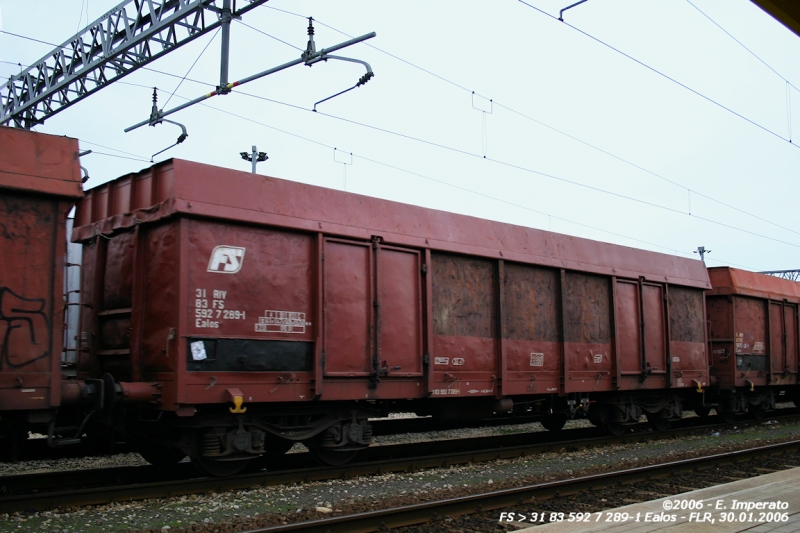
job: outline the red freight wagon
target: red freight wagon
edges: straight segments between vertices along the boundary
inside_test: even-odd
[[[66,246],[65,224],[68,213],[82,193],[77,140],[0,127],[0,425],[0,433],[5,448],[17,437],[26,437],[29,423],[47,423],[52,420],[55,410],[62,402],[61,357],[63,345],[64,287],[63,275]],[[64,390],[67,397],[75,390]]]
[[[142,411],[135,432],[142,437],[145,455],[157,462],[181,457],[185,452],[210,472],[228,472],[222,466],[304,440],[322,459],[339,462],[370,442],[369,417],[395,408],[454,418],[517,410],[541,413],[547,426],[559,429],[568,417],[584,415],[616,432],[647,414],[658,426],[680,417],[682,407],[695,405],[708,381],[703,290],[711,287],[701,262],[479,219],[179,160],[170,160],[90,190],[78,207],[72,240],[84,243],[81,377],[110,374],[141,398],[151,398],[158,416]],[[153,448],[153,442],[177,447],[169,457]]]
[[[800,301],[800,284],[789,280],[727,267],[716,267],[708,269],[713,289],[707,293],[707,306],[711,352],[711,373],[716,378],[720,393],[719,408],[724,417],[731,419],[737,412],[750,411],[757,417],[763,416],[764,411],[774,409],[776,397],[782,391],[799,400],[796,390],[798,382],[798,305]]]

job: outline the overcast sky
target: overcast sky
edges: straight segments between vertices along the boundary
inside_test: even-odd
[[[688,257],[700,245],[712,250],[706,262],[759,270],[800,269],[800,227],[797,207],[800,193],[800,85],[800,39],[747,0],[591,0],[564,13],[566,24],[557,20],[559,10],[572,1],[527,0],[543,13],[516,0],[360,1],[271,0],[232,25],[230,80],[234,81],[296,58],[307,43],[305,16],[315,17],[317,49],[375,30],[377,38],[336,53],[371,63],[376,77],[366,85],[318,106],[319,113],[310,112],[315,102],[353,85],[365,71],[361,65],[341,62],[292,67],[169,117],[188,127],[188,141],[155,157],[157,161],[175,157],[249,171],[239,154],[255,145],[270,158],[257,166],[261,174],[434,208]],[[153,86],[157,86],[162,107],[197,58],[188,78],[166,105],[168,109],[207,92],[219,81],[220,36],[212,32],[149,65],[178,78],[142,69],[45,121],[36,131],[75,137],[95,153],[81,158],[91,187],[148,166],[151,155],[173,143],[181,130],[169,123],[125,133],[123,129],[149,117]],[[59,44],[118,4],[115,0],[0,0],[0,26],[4,31]],[[49,53],[53,47],[2,33],[0,37],[0,74],[4,79]]]

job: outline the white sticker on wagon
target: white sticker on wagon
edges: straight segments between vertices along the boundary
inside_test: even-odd
[[[241,247],[227,246],[216,246],[212,252],[207,271],[210,272],[233,274],[237,273],[241,269],[245,252],[245,248]]]
[[[455,366],[460,366],[465,364],[465,359],[463,358],[453,358],[452,360],[452,364]]]
[[[193,341],[190,345],[192,356],[193,361],[201,361],[207,359],[207,355],[203,341]]]
[[[255,331],[263,333],[285,333],[304,334],[307,326],[312,324],[306,321],[306,313],[302,312],[297,312],[274,310],[265,310],[264,316],[260,317],[255,325]]]
[[[602,363],[603,359],[603,354],[594,354],[593,357],[593,362],[597,364]]]
[[[448,365],[449,363],[449,358],[447,357],[435,357],[434,364],[439,365]]]
[[[530,367],[542,367],[544,360],[544,353],[530,353]]]

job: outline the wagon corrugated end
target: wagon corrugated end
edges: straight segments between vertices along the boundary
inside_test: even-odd
[[[568,418],[584,416],[618,434],[645,414],[659,428],[680,417],[684,408],[702,405],[709,374],[706,353],[704,292],[711,284],[701,262],[174,159],[89,190],[77,209],[73,240],[84,244],[79,378],[111,376],[126,401],[138,406],[125,417],[146,458],[162,465],[189,455],[207,473],[225,474],[237,471],[250,459],[273,460],[300,440],[325,462],[343,463],[372,440],[369,418],[395,411],[411,411],[444,419],[535,413],[549,429],[560,429]]]

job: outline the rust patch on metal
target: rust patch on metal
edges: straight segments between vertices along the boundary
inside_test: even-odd
[[[503,284],[505,299],[505,307],[503,317],[505,338],[517,340],[527,340],[547,342],[559,342],[558,285],[559,274],[557,270],[506,263]]]
[[[594,344],[605,344],[610,342],[610,278],[579,273],[566,272],[566,285],[564,289],[565,321],[565,341],[570,342]]]
[[[703,291],[670,285],[668,290],[670,330],[671,340],[686,342],[704,342]],[[716,327],[724,327],[722,323]]]
[[[432,253],[434,333],[438,335],[492,338],[496,329],[496,306],[494,284],[496,266],[493,261],[449,254]]]

